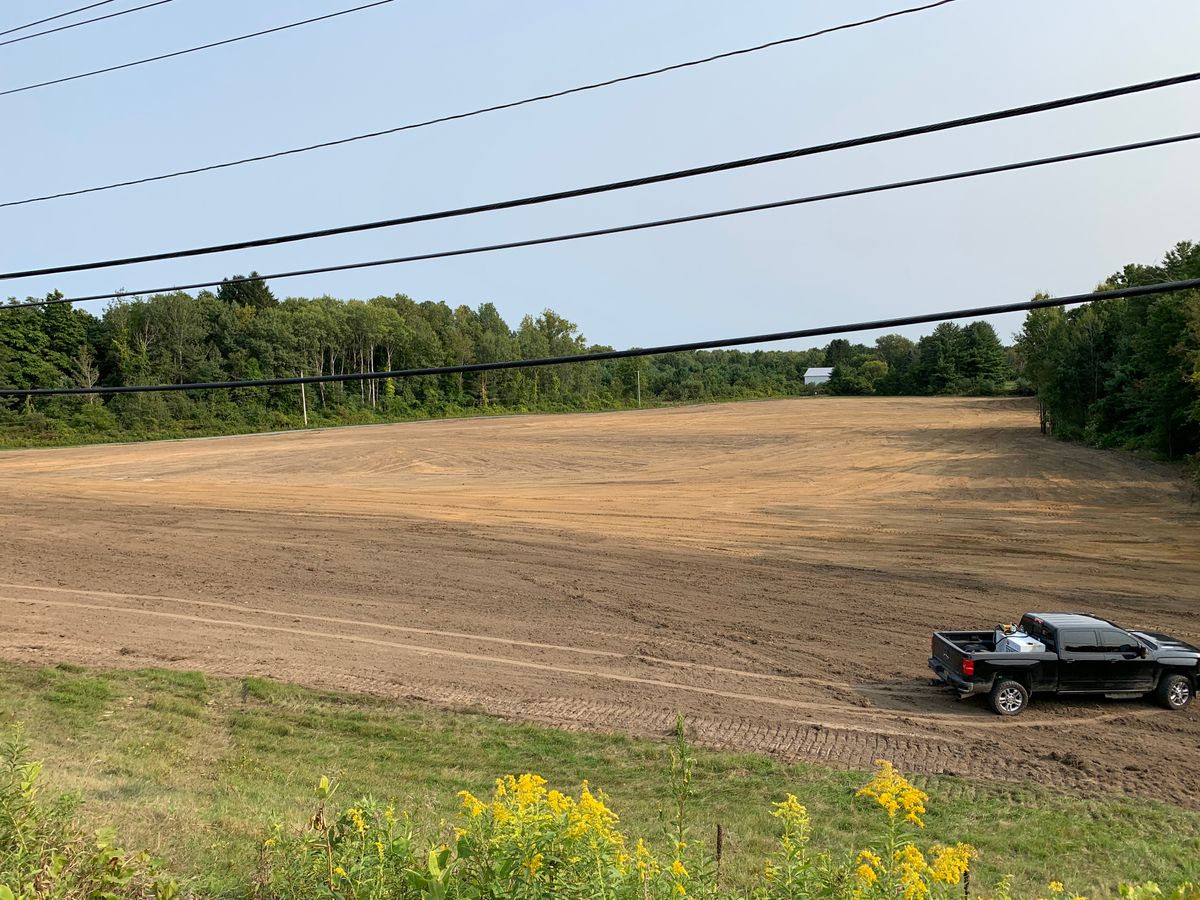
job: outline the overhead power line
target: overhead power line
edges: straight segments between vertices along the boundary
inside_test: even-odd
[[[95,76],[176,57],[255,38],[314,23],[331,19],[394,2],[394,0],[374,0],[374,2],[299,21],[172,52],[77,74],[0,91],[0,97]]]
[[[8,29],[0,32],[0,36],[6,35],[52,21],[73,15],[78,13],[114,2],[116,0],[98,0],[100,1],[58,14]]]
[[[738,337],[722,338],[644,348],[603,351],[555,357],[417,368],[377,372],[198,383],[26,389],[0,387],[0,396],[21,397],[61,395],[137,393],[281,386],[454,374],[572,364],[703,350],[894,328],[937,321],[979,317],[1090,302],[1174,292],[1200,288],[1200,278],[1050,298],[881,319],[869,321]]]
[[[0,203],[0,208],[28,204],[110,190],[213,171],[377,138],[536,103],[632,81],[799,42],[836,32],[860,27],[946,5],[955,0],[939,0],[933,3],[903,9],[877,16],[705,57],[512,101],[355,135],[223,162],[85,188],[60,192]]]
[[[978,115],[794,149],[607,183],[494,202],[368,222],[200,247],[90,262],[0,273],[1,280],[83,271],[206,255],[297,242],[536,205],[662,183],[816,155],[1013,117],[1186,83],[1200,81],[1200,71],[1184,75]]]
[[[470,255],[613,235],[795,206],[1013,171],[1191,141],[1200,139],[1200,132],[1187,134],[933,176],[848,189],[733,208],[571,233],[486,245],[383,259],[340,264],[248,277],[239,277],[154,288],[39,300],[0,306],[0,312],[7,310],[214,287],[224,284],[264,281]]]
[[[0,42],[0,47],[67,30],[96,22],[115,18],[172,2],[174,0],[155,0],[141,6],[133,7],[116,12],[79,21]]]

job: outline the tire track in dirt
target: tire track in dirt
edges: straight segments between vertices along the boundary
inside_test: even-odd
[[[1027,718],[1018,720],[967,719],[947,714],[933,714],[914,711],[856,707],[826,702],[817,702],[739,691],[726,690],[610,671],[578,668],[378,639],[359,635],[286,627],[111,605],[0,596],[0,602],[119,613],[168,619],[224,628],[254,630],[324,640],[352,642],[423,655],[518,668],[543,673],[613,681],[693,693],[756,704],[808,711],[832,713],[853,718],[862,716],[895,720],[911,725],[953,722],[960,727],[973,729],[1057,727],[1088,724],[1130,716],[1128,712],[1070,718],[1061,716],[1050,722]],[[681,667],[706,669],[752,677],[756,674],[675,661],[664,661]],[[871,725],[872,733],[894,733],[918,737],[918,731],[889,732]],[[486,695],[471,695],[470,703],[487,703]],[[624,660],[640,661],[648,658],[637,656],[619,656]],[[822,682],[840,687],[854,687],[845,682]],[[805,679],[797,679],[797,685],[803,685]],[[233,606],[213,603],[207,605]]]
[[[616,659],[635,659],[648,663],[791,684],[798,683],[842,688],[849,687],[849,683],[798,676],[785,676],[660,657],[643,654],[519,640],[472,633],[423,628],[270,609],[217,601],[198,600],[160,595],[137,594],[8,583],[0,583],[0,588],[66,594],[70,595],[184,604],[228,610],[236,612],[429,636],[499,644],[521,648],[548,650]],[[134,608],[120,607],[124,612],[139,612]],[[0,597],[0,601],[18,599]],[[329,637],[339,638],[344,636],[330,634]]]

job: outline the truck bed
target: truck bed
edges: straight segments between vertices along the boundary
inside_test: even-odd
[[[1002,669],[1009,672],[1037,672],[1037,676],[1029,679],[1031,686],[1040,686],[1057,675],[1057,654],[1049,650],[1042,652],[1008,652],[996,650],[995,629],[990,630],[937,632],[933,633],[930,664],[939,677],[959,690],[960,694],[977,693],[989,691],[997,670]],[[964,673],[964,660],[971,660],[975,665],[968,675]]]

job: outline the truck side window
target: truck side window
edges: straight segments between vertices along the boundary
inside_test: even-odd
[[[1063,630],[1059,633],[1062,651],[1068,653],[1100,653],[1105,652],[1097,639],[1097,633],[1093,630],[1086,630],[1072,629],[1070,630]]]
[[[1126,633],[1113,629],[1100,631],[1100,639],[1104,652],[1115,653],[1135,653],[1140,648],[1134,638]]]

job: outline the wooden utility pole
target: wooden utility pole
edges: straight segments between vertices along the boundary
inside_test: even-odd
[[[641,408],[641,389],[640,366],[640,361],[636,370],[637,398],[637,404],[638,408]]]
[[[308,422],[306,396],[306,385],[301,382],[300,387],[302,406],[303,421],[306,428],[308,427]],[[301,369],[300,376],[302,379],[305,373]]]

